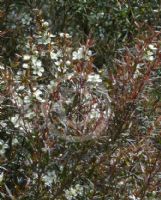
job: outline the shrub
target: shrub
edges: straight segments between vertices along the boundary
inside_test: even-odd
[[[160,104],[160,97],[155,92],[154,88],[160,67],[160,37],[159,32],[155,31],[136,39],[134,48],[126,48],[120,52],[113,68],[109,69],[105,66],[100,70],[95,69],[94,61],[95,57],[93,38],[88,38],[86,42],[79,45],[73,42],[72,35],[62,32],[52,35],[48,22],[44,20],[40,12],[36,10],[31,21],[30,16],[20,19],[21,26],[16,26],[16,30],[12,32],[5,31],[2,37],[7,41],[8,34],[18,37],[12,38],[11,44],[14,44],[14,49],[10,49],[8,45],[3,44],[0,70],[1,81],[0,85],[1,95],[0,129],[1,133],[0,144],[0,154],[1,158],[0,165],[1,172],[0,181],[0,194],[2,199],[112,199],[159,199],[160,194],[159,181],[161,171],[160,166],[160,135],[158,131],[160,127],[160,116],[158,111]]]

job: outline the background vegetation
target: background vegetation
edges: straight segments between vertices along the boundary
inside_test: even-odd
[[[160,125],[161,101],[161,85],[160,80],[161,70],[160,66],[161,54],[160,26],[161,10],[160,1],[153,0],[149,1],[83,0],[68,1],[58,0],[13,0],[0,0],[0,48],[0,172],[0,199],[33,200],[39,199],[70,200],[113,200],[117,199],[128,200],[158,200],[161,195],[160,185],[161,171],[161,161],[160,157],[161,143]]]

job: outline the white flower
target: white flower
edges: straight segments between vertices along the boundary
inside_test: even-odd
[[[141,76],[142,75],[138,69],[136,69],[134,74],[133,75],[134,80],[135,79]]]
[[[67,33],[59,33],[59,36],[63,38],[63,37],[70,38],[72,37]]]
[[[66,196],[67,200],[71,200],[76,198],[78,194],[79,195],[82,195],[83,193],[83,187],[81,185],[77,184],[76,183],[75,187],[74,187],[69,188],[71,189],[65,190],[65,198]]]
[[[53,62],[56,64],[54,65],[60,66],[62,62],[61,60],[59,61]]]
[[[26,88],[24,86],[20,86],[16,89],[19,91],[20,90],[24,90]]]
[[[147,51],[146,55],[147,53],[147,56],[151,56],[154,55],[153,51]]]
[[[63,56],[62,53],[62,51],[60,50],[55,53],[54,51],[50,52],[50,55],[51,59],[56,60],[58,60],[58,58]]]
[[[3,171],[0,175],[0,184],[3,180],[4,174]]]
[[[136,69],[133,75],[134,80],[135,79],[143,75],[142,74],[140,71],[142,66],[143,68],[144,64],[145,63],[139,63],[138,65],[137,63]]]
[[[79,59],[79,56],[77,52],[75,50],[72,55],[73,58],[71,59],[75,60]]]
[[[27,69],[28,67],[29,69],[29,65],[26,63],[24,63],[23,66],[23,68]]]
[[[43,72],[44,72],[44,68],[42,66],[42,62],[39,60],[37,60],[32,68],[33,68],[33,74],[40,76],[42,76]]]
[[[24,103],[28,104],[31,103],[31,97],[27,96],[25,96],[24,99]]]
[[[40,91],[39,89],[35,91],[34,94],[35,98],[41,102],[45,102],[44,98],[43,100],[41,96],[43,94],[41,90]]]
[[[21,76],[22,75],[22,71],[18,71],[17,74],[17,75]]]
[[[0,140],[0,155],[3,156],[4,155],[7,148],[8,148],[8,144],[7,144],[2,140]]]
[[[153,44],[151,44],[147,47],[150,47],[148,48],[154,51],[158,50],[157,49]]]
[[[153,45],[151,44],[147,47],[149,47],[149,50],[146,51],[144,58],[149,61],[154,61],[155,59],[156,52],[157,48]]]
[[[36,75],[37,75],[41,77],[44,71],[44,68],[43,67],[39,68],[35,67],[37,68],[34,68],[33,74]]]
[[[85,52],[85,47],[83,46],[78,49],[78,53],[80,57],[84,57],[83,56]]]
[[[58,59],[58,55],[53,51],[49,53],[51,54],[50,55],[51,59],[57,60]]]
[[[13,140],[12,138],[12,145],[15,145],[19,143],[17,139],[18,138],[14,138]]]
[[[59,33],[59,36],[63,38],[65,37],[68,38],[72,38],[70,37],[72,36],[67,33]]]
[[[72,36],[68,34],[66,34],[65,37],[67,38],[71,38]]]
[[[20,128],[24,126],[24,122],[23,121],[19,116],[17,113],[15,116],[11,117],[11,119],[10,119],[13,124],[15,128]]]
[[[27,114],[26,113],[24,117],[27,118],[32,119],[35,115],[35,113],[30,110],[29,111]]]
[[[43,21],[43,26],[46,27],[50,26],[49,25],[49,24],[46,20],[44,23]]]
[[[125,184],[124,181],[120,181],[121,182],[117,182],[119,183],[117,184],[121,186]],[[109,140],[110,140],[110,139],[109,138]]]
[[[26,61],[30,60],[31,56],[27,54],[26,53],[23,57],[23,60]]]
[[[72,200],[73,198],[69,190],[65,190],[65,196],[67,200]]]
[[[17,122],[19,118],[19,115],[18,114],[12,117],[11,118],[11,122],[15,125]]]
[[[59,33],[60,38],[61,37],[64,37],[64,33]]]
[[[83,59],[88,60],[91,55],[92,57],[92,51],[90,50],[87,51],[85,46],[81,46],[78,50],[73,52],[72,55],[72,59],[75,60]]]
[[[141,199],[134,196],[135,195],[130,195],[129,198],[131,200],[139,200]]]
[[[71,195],[74,197],[78,196],[77,195],[77,190],[76,189],[72,187],[70,190]]]
[[[72,75],[74,74],[70,73],[68,74],[67,75],[67,79],[69,80],[74,76]]]
[[[92,51],[90,49],[87,53],[88,56],[92,56]]]
[[[22,25],[23,24],[26,25],[24,24],[29,25],[32,19],[29,15],[25,15],[21,16]]]
[[[154,56],[149,56],[148,59],[150,61],[154,61],[155,57],[154,59]]]
[[[36,62],[36,66],[39,67],[43,66],[42,65],[42,64],[41,60],[37,60]]]
[[[41,51],[40,55],[44,57],[46,54],[46,52],[42,51]]]
[[[36,56],[32,56],[32,63],[35,67],[37,61],[37,57]]]
[[[92,109],[90,113],[90,117],[89,115],[90,119],[98,119],[100,116],[100,111],[97,109]]]
[[[112,112],[111,107],[108,107],[107,116],[108,117],[110,117]]]
[[[81,195],[83,194],[83,188],[80,184],[76,184],[75,187],[77,191],[78,194]]]
[[[44,38],[42,44],[46,44],[44,45],[51,43],[51,38],[49,36],[48,38]]]
[[[100,75],[96,74],[90,74],[92,75],[88,75],[88,77],[87,82],[91,82],[98,83],[102,82],[102,78],[101,80]]]
[[[64,56],[63,55],[61,50],[58,50],[57,52],[57,56],[60,57]]]
[[[84,46],[81,47],[77,50],[79,51],[74,51],[72,55],[73,56],[73,60],[78,60],[84,58],[85,48]]]
[[[41,97],[39,96],[42,95],[42,91],[40,90],[36,90],[34,93],[35,97],[37,98]]]
[[[53,34],[48,32],[48,36],[51,38],[55,38],[56,36],[57,35],[53,35]]]
[[[0,69],[4,69],[4,66],[0,65]]]
[[[45,183],[45,185],[50,186],[51,186],[54,181],[54,184],[57,180],[57,176],[55,172],[56,171],[49,171],[47,174],[42,177],[42,178]]]
[[[34,54],[37,55],[39,54],[39,51],[35,50],[34,49]],[[32,60],[36,59],[37,61],[37,58],[33,56],[33,59]]]
[[[68,66],[72,64],[71,63],[68,59],[66,62],[67,67]]]
[[[71,200],[75,197],[77,196],[76,190],[75,190],[72,188],[69,189],[71,190],[65,190],[65,198],[66,196],[67,200]]]
[[[0,124],[4,129],[7,125],[5,122],[1,121]]]

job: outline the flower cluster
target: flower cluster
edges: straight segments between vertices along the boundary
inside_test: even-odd
[[[23,63],[18,69],[13,77],[15,83],[12,87],[12,102],[19,109],[19,113],[11,117],[11,121],[15,128],[19,128],[25,135],[25,130],[31,132],[35,129],[36,117],[43,120],[42,128],[46,126],[53,131],[53,128],[59,132],[59,129],[63,130],[63,134],[65,135],[70,123],[70,128],[74,134],[73,130],[77,127],[77,131],[81,133],[80,137],[87,135],[91,135],[95,130],[97,122],[101,119],[109,120],[108,110],[110,106],[110,101],[107,108],[101,108],[101,101],[99,101],[99,96],[101,95],[102,100],[108,99],[100,90],[103,84],[101,77],[99,74],[94,73],[93,65],[91,61],[92,55],[92,51],[87,47],[83,45],[76,50],[71,45],[71,35],[67,33],[59,33],[58,35],[54,35],[50,32],[47,24],[42,19],[42,26],[44,29],[31,37],[29,36],[22,47],[24,53],[20,57]],[[59,120],[57,125],[51,122],[51,114],[52,112],[56,113]],[[37,110],[39,110],[39,114],[36,114]],[[56,111],[55,109],[56,105],[58,105]],[[22,120],[22,116],[26,120]]]
[[[77,184],[76,183],[75,187],[71,187],[69,190],[65,190],[65,196],[67,200],[71,200],[77,198],[79,196],[83,196],[83,187],[81,185]]]
[[[145,57],[144,58],[149,61],[154,61],[156,56],[156,54],[158,47],[157,49],[156,44],[149,44],[145,54]]]
[[[55,172],[56,171],[48,171],[50,172],[46,172],[48,173],[42,177],[42,178],[45,183],[45,185],[50,186],[51,188],[53,181],[55,183],[57,180],[57,176]]]

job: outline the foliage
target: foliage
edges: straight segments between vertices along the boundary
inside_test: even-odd
[[[100,199],[108,199],[159,200],[161,192],[159,188],[160,184],[161,168],[160,151],[161,147],[160,126],[160,77],[159,72],[160,68],[161,48],[160,32],[157,30],[158,26],[140,31],[139,27],[148,19],[149,25],[153,26],[153,20],[159,16],[158,7],[159,3],[155,1],[143,2],[140,8],[138,0],[131,3],[124,1],[111,1],[111,5],[104,1],[75,1],[71,5],[71,1],[25,1],[18,0],[3,2],[0,17],[2,24],[1,38],[3,38],[1,45],[0,70],[0,155],[0,191],[1,199],[43,199],[65,199],[69,200]],[[100,71],[95,64],[100,55],[104,59]],[[110,56],[117,50],[116,56],[113,60],[113,67],[106,67],[110,60]],[[109,32],[105,31],[101,40],[100,29],[109,29]],[[145,7],[149,9],[149,13],[145,12]],[[108,51],[103,50],[109,45]],[[115,24],[116,30],[112,30]],[[108,19],[108,24],[104,23]],[[133,41],[129,43],[132,37]]]
[[[36,9],[43,13],[43,17],[48,21],[51,28],[52,32],[56,33],[63,32],[71,33],[74,36],[72,41],[77,43],[86,41],[87,37],[92,37],[96,44],[94,48],[97,53],[95,61],[96,67],[101,67],[105,63],[110,67],[113,60],[113,56],[115,55],[118,48],[123,48],[126,43],[132,43],[133,38],[141,33],[146,32],[148,26],[154,26],[158,29],[160,29],[160,0],[143,1],[133,0],[134,1],[114,0],[107,1],[97,0],[76,0],[71,2],[70,0],[44,0],[25,0],[27,1],[19,0],[14,1],[2,1],[2,4],[4,4],[4,10],[6,10],[10,17],[7,20],[7,22],[12,24],[12,26],[16,26],[19,30],[18,29],[19,34],[21,33],[19,25],[21,24],[20,19],[24,17],[23,21],[27,20],[27,16],[34,16]],[[28,31],[32,33],[32,29],[35,28],[28,23]],[[16,44],[12,40],[11,45]],[[25,13],[27,13],[25,18]],[[14,46],[11,47],[14,49]],[[26,25],[25,30],[26,32]]]

